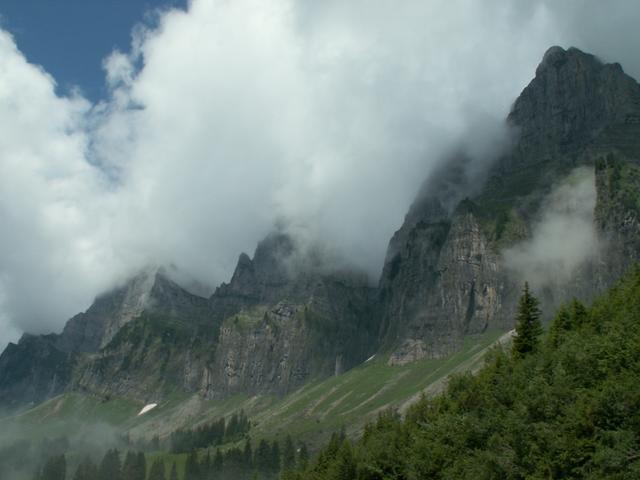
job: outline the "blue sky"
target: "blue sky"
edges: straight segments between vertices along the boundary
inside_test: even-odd
[[[60,93],[66,93],[73,87],[79,87],[85,96],[94,101],[104,96],[105,91],[102,61],[113,49],[128,50],[133,26],[145,19],[145,15],[151,10],[168,7],[185,7],[187,0],[1,0],[0,5],[0,25],[14,35],[17,45],[30,62],[41,65],[57,80]]]

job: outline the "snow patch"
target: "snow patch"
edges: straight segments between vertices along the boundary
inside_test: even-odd
[[[138,416],[142,415],[155,408],[157,405],[156,403],[152,403],[143,407],[139,413],[138,412]]]

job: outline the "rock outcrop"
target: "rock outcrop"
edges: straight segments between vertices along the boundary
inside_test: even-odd
[[[259,244],[252,260],[242,253],[230,284],[220,286],[212,297],[212,304],[226,313],[226,319],[221,327],[213,364],[208,367],[203,392],[208,397],[220,397],[240,392],[251,393],[268,392],[282,394],[302,385],[311,378],[331,375],[358,364],[375,350],[376,329],[371,309],[374,288],[369,287],[366,276],[350,271],[325,273],[321,264],[307,261],[303,267],[299,266],[300,252],[292,239],[284,233],[273,233]]]
[[[441,357],[454,351],[466,335],[489,329],[508,329],[511,325],[522,279],[512,273],[502,257],[504,249],[528,238],[543,212],[544,200],[554,186],[579,165],[594,167],[596,160],[614,154],[624,162],[635,162],[640,152],[640,86],[616,64],[604,64],[594,57],[573,48],[552,47],[545,55],[533,79],[515,102],[506,123],[516,132],[518,139],[512,149],[496,159],[484,188],[471,194],[464,173],[465,158],[455,159],[445,165],[427,182],[400,229],[391,240],[380,285],[381,337],[383,344],[393,349],[392,364],[428,357]],[[601,214],[593,218],[603,239],[604,250],[578,267],[566,284],[556,289],[540,286],[547,306],[552,306],[574,295],[587,299],[611,284],[628,265],[627,259],[638,257],[640,237],[632,208],[624,207],[618,200],[614,216]],[[597,175],[597,211],[604,211],[603,202],[610,198],[603,173]]]

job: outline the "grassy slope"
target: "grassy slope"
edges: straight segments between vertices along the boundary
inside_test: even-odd
[[[252,438],[281,438],[288,434],[307,442],[313,447],[324,442],[331,433],[344,427],[348,434],[358,434],[366,422],[374,419],[380,411],[389,408],[403,409],[424,391],[428,393],[439,391],[449,373],[479,368],[485,350],[500,337],[501,333],[492,332],[468,338],[462,350],[449,358],[424,360],[403,366],[387,366],[387,355],[381,355],[339,376],[312,382],[283,398],[268,396],[250,397],[238,396],[222,401],[205,400],[198,397],[176,393],[144,416],[136,416],[143,405],[118,398],[107,400],[78,393],[70,393],[50,400],[14,418],[0,420],[0,427],[16,422],[22,431],[32,437],[63,434],[70,422],[103,423],[114,427],[119,431],[128,431],[133,436],[165,435],[179,427],[196,425],[244,409],[250,417],[254,425],[250,433]]]

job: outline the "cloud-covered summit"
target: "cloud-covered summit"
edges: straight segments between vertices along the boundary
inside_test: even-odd
[[[104,61],[109,97],[95,106],[78,95],[61,97],[55,94],[55,79],[24,57],[9,34],[0,31],[0,222],[0,345],[23,331],[42,332],[59,329],[66,318],[87,307],[96,294],[148,264],[172,264],[210,287],[229,278],[240,251],[252,252],[259,240],[279,221],[305,237],[329,246],[340,257],[377,276],[388,240],[400,223],[421,183],[440,158],[461,145],[472,155],[485,156],[508,111],[549,44],[576,45],[612,61],[621,61],[628,72],[638,77],[640,66],[633,49],[640,8],[624,1],[607,5],[605,16],[601,2],[501,1],[335,1],[251,0],[227,1],[193,0],[187,11],[160,12],[153,28],[142,25],[134,31],[130,52],[115,52]]]

